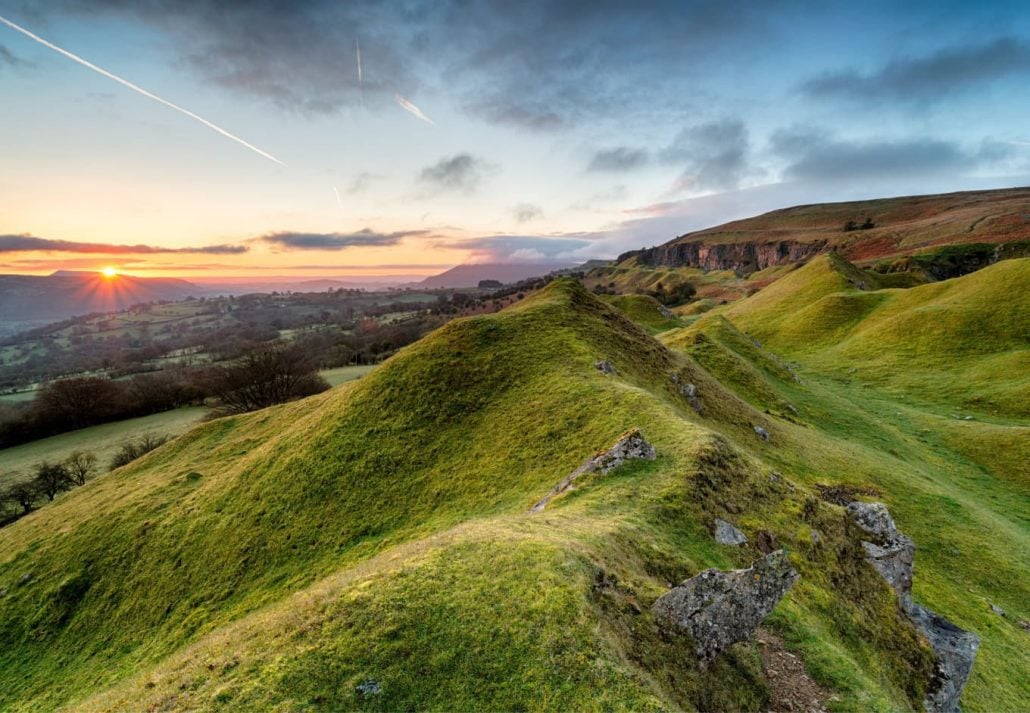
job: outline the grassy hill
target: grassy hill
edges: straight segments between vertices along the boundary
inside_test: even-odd
[[[615,309],[570,280],[560,280],[501,313],[453,321],[358,380],[303,401],[206,423],[132,464],[89,483],[0,531],[0,709],[398,710],[403,709],[762,710],[774,696],[755,640],[737,645],[708,668],[700,668],[688,643],[661,634],[649,606],[672,585],[708,567],[744,566],[760,553],[753,543],[739,549],[717,545],[709,533],[715,516],[734,521],[751,539],[783,545],[803,577],[767,622],[830,695],[833,710],[902,710],[920,707],[933,656],[872,570],[839,507],[819,500],[816,484],[849,484],[875,489],[919,546],[915,598],[983,637],[981,654],[963,700],[970,711],[1013,710],[1030,697],[1022,618],[1028,618],[1030,551],[1025,422],[967,423],[897,399],[896,394],[805,365],[798,370],[744,334],[762,322],[739,312],[706,315],[689,327],[663,331],[660,343],[626,314],[639,316],[640,299]],[[660,456],[583,480],[539,514],[529,515],[530,506],[590,456],[633,426],[640,428]],[[813,265],[790,274],[809,299],[850,289],[846,273]],[[699,414],[680,393],[676,381],[694,383],[705,410]],[[938,362],[928,352],[912,368],[929,376],[950,353],[942,348]],[[980,437],[1022,452],[994,460]],[[602,358],[616,367],[611,376],[594,368]],[[769,443],[755,437],[754,425],[769,430]],[[992,285],[1006,272],[981,272]],[[1006,619],[992,613],[990,602],[1007,609]],[[379,693],[361,693],[373,681]]]

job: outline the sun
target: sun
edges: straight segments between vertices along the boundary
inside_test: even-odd
[[[109,266],[102,268],[101,273],[107,279],[111,279],[117,276],[118,272],[116,268],[112,266]]]

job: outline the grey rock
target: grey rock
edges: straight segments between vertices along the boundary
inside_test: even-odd
[[[867,503],[855,501],[848,504],[846,508],[848,515],[864,530],[882,540],[887,541],[894,539],[898,534],[897,527],[891,516],[887,507],[882,503]]]
[[[883,577],[895,590],[905,603],[911,595],[913,570],[916,545],[910,539],[899,533],[896,539],[883,546],[865,541],[861,543],[866,553],[866,558]]]
[[[945,618],[912,601],[911,596],[915,548],[914,543],[898,530],[886,506],[881,503],[864,503],[856,501],[847,505],[847,512],[860,528],[877,539],[878,543],[862,541],[867,559],[896,592],[903,610],[919,631],[927,638],[937,657],[934,677],[923,705],[931,713],[953,713],[959,711],[959,698],[973,665],[980,641],[977,634],[963,630]]]
[[[18,584],[21,585],[28,583],[33,577],[33,572],[27,572],[21,576],[18,581]]]
[[[971,671],[980,643],[979,637],[974,633],[963,630],[945,618],[913,602],[907,609],[907,614],[929,641],[937,656],[934,680],[924,702],[924,707],[931,713],[956,713],[960,712],[959,699]]]
[[[1023,629],[1029,633],[1030,633],[1030,621],[1026,620],[1020,620],[1019,622],[1019,626]]]
[[[673,318],[675,317],[674,313],[670,310],[664,304],[658,304],[658,310],[664,317],[669,318]]]
[[[2,587],[4,588],[0,588],[0,598],[6,597],[9,591],[7,587]]]
[[[381,684],[372,679],[366,679],[355,687],[355,690],[363,697],[378,696],[382,691]]]
[[[770,435],[767,430],[760,426],[755,425],[754,428],[755,433],[760,437],[763,441],[768,442],[770,441]]]
[[[991,602],[990,607],[992,612],[999,616],[1004,617],[1006,616],[1006,612],[1000,607],[992,603]]]
[[[612,447],[596,454],[560,482],[543,498],[531,508],[530,512],[541,512],[553,498],[572,488],[575,480],[586,474],[597,472],[603,475],[620,466],[626,461],[636,459],[653,460],[657,457],[654,447],[644,439],[639,429],[634,428],[624,433]]]
[[[727,521],[717,518],[715,521],[715,530],[714,535],[715,539],[718,544],[738,546],[744,544],[748,541],[743,532]]]
[[[617,374],[615,367],[609,361],[605,360],[599,360],[595,363],[595,367],[604,374],[608,375],[612,375]]]
[[[727,571],[709,569],[685,581],[658,599],[651,608],[658,623],[677,632],[689,634],[694,640],[696,654],[705,666],[732,644],[747,639],[795,583],[799,576],[781,549],[758,560],[747,569]]]

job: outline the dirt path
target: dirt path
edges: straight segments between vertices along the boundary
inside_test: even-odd
[[[759,628],[757,635],[762,660],[771,696],[768,711],[778,713],[786,712],[797,713],[826,713],[825,703],[830,697],[830,693],[818,685],[809,677],[800,658],[786,650],[781,639],[770,631]]]

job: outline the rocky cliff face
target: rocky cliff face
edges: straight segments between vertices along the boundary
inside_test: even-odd
[[[726,243],[710,244],[701,240],[676,241],[660,246],[640,250],[620,256],[619,261],[635,255],[639,264],[648,266],[693,267],[708,270],[733,270],[740,274],[746,274],[784,263],[794,263],[811,257],[827,250],[826,240],[807,242],[786,240],[767,242]]]

